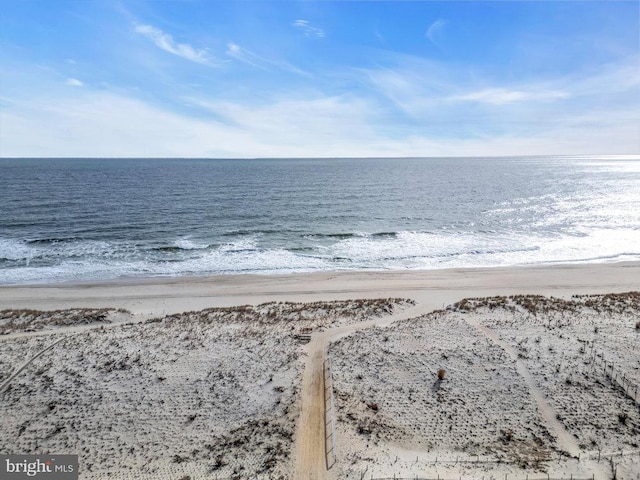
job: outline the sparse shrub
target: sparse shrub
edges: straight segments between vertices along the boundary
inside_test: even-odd
[[[513,431],[509,429],[504,429],[500,431],[503,437],[504,441],[509,442],[511,442],[513,439]]]
[[[361,424],[357,426],[357,433],[361,435],[369,435],[372,433],[371,429],[368,428]]]
[[[210,472],[214,472],[218,470],[227,464],[228,463],[224,462],[224,458],[222,454],[218,454],[214,462],[210,467]],[[211,451],[213,451],[214,447],[210,445],[205,446]]]
[[[640,331],[640,320],[638,320],[635,325],[635,329],[638,331]]]
[[[444,369],[439,369],[437,373],[438,378],[440,381],[444,380],[446,372]]]

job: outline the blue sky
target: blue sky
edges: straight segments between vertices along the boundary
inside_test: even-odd
[[[640,154],[640,3],[636,1],[493,1],[391,1],[223,1],[3,0],[0,26],[0,156],[281,157],[509,155],[564,154]]]

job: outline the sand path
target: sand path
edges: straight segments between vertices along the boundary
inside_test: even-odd
[[[579,456],[581,451],[576,439],[569,433],[561,422],[556,417],[557,411],[553,408],[537,385],[533,377],[524,364],[519,358],[515,349],[505,342],[503,342],[495,332],[489,328],[481,324],[477,319],[472,319],[465,315],[465,321],[470,325],[476,328],[493,343],[501,348],[514,360],[516,369],[519,375],[523,378],[529,389],[529,392],[536,402],[539,411],[547,427],[556,439],[558,448],[566,452],[575,457]]]
[[[306,347],[306,357],[300,396],[301,402],[301,411],[297,428],[294,449],[295,478],[311,480],[330,479],[337,478],[336,473],[330,469],[333,463],[329,437],[330,431],[325,431],[325,410],[328,406],[325,395],[324,381],[328,347],[331,342],[351,333],[366,328],[374,326],[385,326],[397,321],[415,317],[433,310],[432,305],[417,303],[416,305],[394,313],[388,316],[345,326],[328,329],[324,331],[312,333],[311,340]],[[339,455],[340,445],[336,447]]]

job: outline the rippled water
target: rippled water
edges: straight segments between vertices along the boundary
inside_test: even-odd
[[[415,269],[630,260],[640,259],[640,158],[588,157],[561,157],[434,159],[202,160],[180,159],[0,159],[0,283],[33,283],[140,276],[191,275],[230,273],[281,273],[302,271],[364,269]]]

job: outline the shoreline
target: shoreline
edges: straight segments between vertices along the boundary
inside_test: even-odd
[[[565,296],[577,293],[607,293],[640,290],[640,262],[620,262],[615,263],[542,265],[538,266],[419,270],[340,271],[277,275],[250,274],[183,277],[162,277],[67,283],[27,285],[0,285],[0,309],[23,308],[50,310],[79,307],[103,308],[107,307],[129,309],[133,314],[152,315],[178,313],[213,307],[227,307],[248,304],[254,305],[271,301],[286,301],[305,302],[319,300],[341,300],[357,298],[375,298],[398,297],[411,298],[429,308],[436,309],[465,297],[505,294],[535,294]]]
[[[131,285],[186,282],[200,282],[215,279],[270,278],[307,277],[333,275],[394,274],[433,274],[441,272],[489,271],[504,270],[526,270],[599,266],[627,266],[640,265],[640,256],[638,259],[624,260],[614,260],[606,258],[600,258],[589,260],[563,261],[549,261],[537,263],[528,263],[501,265],[486,265],[455,267],[414,268],[374,268],[296,271],[249,271],[245,273],[232,272],[228,273],[188,273],[172,275],[127,276],[69,280],[56,280],[28,283],[0,283],[0,289],[7,288],[29,288],[97,286],[119,285],[126,284]]]

